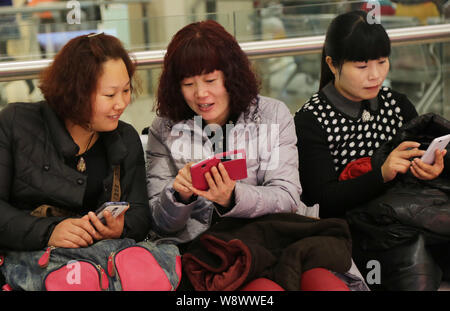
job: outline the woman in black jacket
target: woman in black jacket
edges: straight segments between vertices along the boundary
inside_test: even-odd
[[[340,15],[333,20],[328,29],[322,55],[321,77],[319,91],[294,115],[298,141],[300,175],[303,189],[302,198],[307,205],[320,204],[320,217],[344,217],[346,212],[382,193],[398,174],[404,174],[409,171],[417,178],[425,180],[435,179],[444,169],[443,159],[445,152],[436,151],[436,162],[431,166],[417,159],[425,152],[419,149],[420,144],[412,141],[402,143],[393,150],[385,161],[365,174],[349,180],[339,178],[348,164],[358,159],[371,157],[376,150],[385,142],[391,140],[403,125],[417,116],[415,108],[406,96],[382,85],[389,71],[389,56],[391,47],[389,37],[381,24],[376,24],[365,11],[355,11]]]
[[[319,91],[297,112],[294,119],[298,138],[299,168],[303,190],[302,199],[307,205],[320,204],[320,218],[337,217],[344,218],[352,211],[373,199],[377,198],[394,185],[396,180],[408,173],[416,180],[434,180],[443,172],[445,151],[436,150],[434,164],[430,165],[423,162],[419,159],[425,152],[416,141],[403,141],[396,145],[383,162],[370,160],[382,145],[393,140],[406,123],[418,116],[413,105],[406,96],[382,85],[389,71],[390,40],[383,26],[364,11],[354,11],[337,16],[331,23],[328,29],[322,54],[322,67]],[[369,253],[359,241],[360,237],[351,226],[353,242],[353,258],[363,273],[369,262],[375,259],[381,262],[382,286],[386,289],[402,290],[407,289],[435,289],[437,284],[433,267],[423,258],[404,245],[385,250]],[[350,166],[357,167],[357,174],[351,173]]]
[[[68,42],[56,56],[52,64],[42,73],[40,87],[46,100],[38,103],[13,103],[6,106],[0,113],[0,249],[29,251],[41,249],[47,246],[70,248],[86,247],[99,240],[129,237],[138,241],[145,239],[150,227],[143,152],[139,136],[133,126],[118,120],[131,100],[135,67],[118,38],[101,33],[77,37]],[[129,209],[115,218],[105,211],[106,224],[101,223],[93,211],[112,198],[113,182],[114,167],[120,167],[120,197],[120,201],[129,201]],[[44,218],[37,212],[42,204],[51,206]]]

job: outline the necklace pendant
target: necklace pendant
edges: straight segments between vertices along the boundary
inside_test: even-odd
[[[364,122],[368,122],[370,120],[371,116],[370,112],[364,109],[363,113],[362,114],[362,121]]]
[[[86,171],[86,163],[83,157],[81,156],[78,161],[77,164],[77,170],[82,173]]]

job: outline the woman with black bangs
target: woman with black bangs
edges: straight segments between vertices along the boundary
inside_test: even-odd
[[[389,71],[390,39],[381,24],[370,24],[365,11],[354,11],[337,16],[329,26],[322,54],[322,64],[319,90],[295,115],[295,120],[298,142],[301,181],[304,191],[301,197],[307,205],[320,203],[320,217],[344,217],[347,211],[379,195],[399,173],[404,174],[409,170],[418,178],[426,180],[435,178],[442,172],[444,152],[437,152],[435,165],[428,165],[419,160],[410,162],[410,158],[419,157],[424,153],[416,142],[404,142],[397,147],[380,167],[373,167],[370,172],[349,180],[340,180],[340,175],[350,162],[363,158],[368,159],[383,142],[391,139],[403,125],[418,115],[415,108],[405,95],[396,92],[382,85]]]
[[[424,164],[419,158],[425,152],[418,149],[420,144],[413,141],[402,141],[377,168],[370,158],[384,142],[389,142],[404,125],[418,115],[413,105],[406,96],[382,85],[389,71],[390,40],[384,28],[379,24],[370,23],[366,12],[354,11],[337,16],[331,23],[328,29],[322,54],[321,78],[319,90],[294,116],[298,139],[299,167],[303,189],[302,200],[308,205],[318,203],[320,218],[337,217],[345,218],[347,212],[381,195],[392,185],[392,181],[400,174],[405,174],[409,171],[417,178],[423,180],[432,180],[439,176],[444,168],[443,158],[447,151],[436,151],[436,159],[433,165]],[[369,261],[375,259],[381,262],[382,276],[382,289],[401,290],[422,289],[424,285],[432,284],[435,273],[427,261],[427,257],[405,252],[403,245],[382,251],[363,251],[353,231],[353,257],[359,268],[364,271]],[[414,267],[423,266],[420,276],[411,274]],[[388,268],[398,273],[387,274]]]

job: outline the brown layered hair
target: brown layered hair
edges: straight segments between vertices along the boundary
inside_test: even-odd
[[[118,38],[109,35],[101,33],[80,36],[70,40],[56,55],[52,64],[41,73],[39,86],[48,104],[62,120],[70,120],[76,124],[86,127],[88,126],[92,112],[92,97],[95,93],[97,88],[97,82],[103,71],[103,64],[107,61],[113,59],[122,59],[126,67],[131,83],[135,70],[135,64],[131,59]],[[132,84],[130,89],[133,90]]]
[[[181,91],[181,81],[186,78],[198,75],[212,73],[215,69],[223,72],[225,80],[224,84],[230,99],[230,111],[232,115],[236,116],[246,111],[251,104],[256,102],[259,89],[259,82],[251,67],[247,57],[233,36],[226,31],[221,25],[214,21],[208,20],[187,25],[176,33],[168,46],[164,59],[163,69],[160,79],[157,93],[156,110],[158,115],[176,122],[192,118],[195,114],[185,101]]]

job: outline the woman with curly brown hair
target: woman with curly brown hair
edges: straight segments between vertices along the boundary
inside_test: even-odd
[[[174,36],[168,47],[160,80],[156,108],[158,115],[149,130],[148,146],[146,152],[148,162],[147,171],[148,191],[155,239],[175,241],[183,252],[183,266],[193,287],[198,290],[232,290],[242,288],[253,290],[277,290],[288,287],[273,283],[274,277],[253,278],[244,273],[235,273],[234,267],[226,267],[225,261],[234,262],[243,269],[238,260],[223,260],[220,270],[203,273],[192,267],[197,265],[195,257],[198,237],[203,238],[220,227],[230,229],[242,221],[251,226],[261,219],[273,221],[274,227],[281,223],[286,227],[285,221],[305,221],[308,208],[300,201],[301,189],[298,172],[297,140],[292,116],[285,104],[277,100],[259,95],[259,84],[246,55],[232,35],[215,21],[204,21],[187,25]],[[246,157],[247,178],[235,181],[222,162],[205,174],[207,191],[194,187],[193,178],[198,175],[191,175],[191,168],[195,162],[223,153],[244,149]],[[326,285],[321,288],[346,289],[346,285],[328,271],[311,269],[308,274],[302,274],[302,280],[315,279]],[[266,246],[275,244],[279,256],[283,247],[274,236],[282,232],[272,228],[262,234],[250,234],[245,238],[254,239],[262,238]],[[293,288],[306,289],[304,283],[293,281]],[[184,276],[181,288],[189,288],[189,283]],[[285,235],[280,240],[286,241],[293,237]],[[234,239],[239,239],[237,235],[226,230]],[[291,275],[300,276],[301,272],[292,271]],[[201,275],[206,275],[208,281],[203,282]],[[275,255],[257,259],[269,260]],[[307,281],[311,285],[308,289],[319,289]],[[296,256],[288,256],[291,260]]]
[[[141,241],[145,238],[150,226],[145,180],[144,155],[138,134],[132,126],[123,122],[119,118],[131,101],[135,66],[118,39],[102,33],[80,36],[69,41],[56,56],[52,64],[42,73],[40,87],[46,100],[38,103],[10,103],[0,113],[0,220],[0,249],[28,251],[41,249],[47,246],[70,248],[86,247],[100,240],[127,237]],[[105,213],[106,223],[102,224],[93,212],[106,201],[110,201],[113,188],[113,167],[120,164],[120,176],[121,200],[129,202],[131,207],[116,219],[109,213]],[[37,217],[37,211],[29,213],[44,204],[53,208],[46,211],[50,217]]]
[[[213,21],[205,21],[187,25],[175,35],[168,47],[158,89],[157,108],[158,116],[150,127],[147,154],[148,162],[147,175],[151,209],[156,227],[162,235],[178,232],[177,236],[184,241],[189,241],[222,217],[242,217],[249,218],[277,212],[296,212],[299,207],[304,215],[304,206],[300,200],[301,189],[298,175],[295,131],[292,117],[285,104],[279,101],[258,95],[259,84],[247,57],[233,37],[219,24]],[[251,146],[258,156],[254,157],[247,151],[248,178],[240,182],[233,181],[221,166],[207,174],[210,186],[208,192],[193,188],[191,181],[190,168],[194,161],[199,161],[215,154],[230,150],[239,149],[238,145],[249,151]],[[270,129],[278,130],[278,141],[267,139]],[[277,124],[278,128],[265,127],[265,133],[260,124]],[[190,228],[190,219],[196,219],[194,227]],[[267,169],[272,160],[273,168]],[[268,144],[262,144],[263,137]]]

